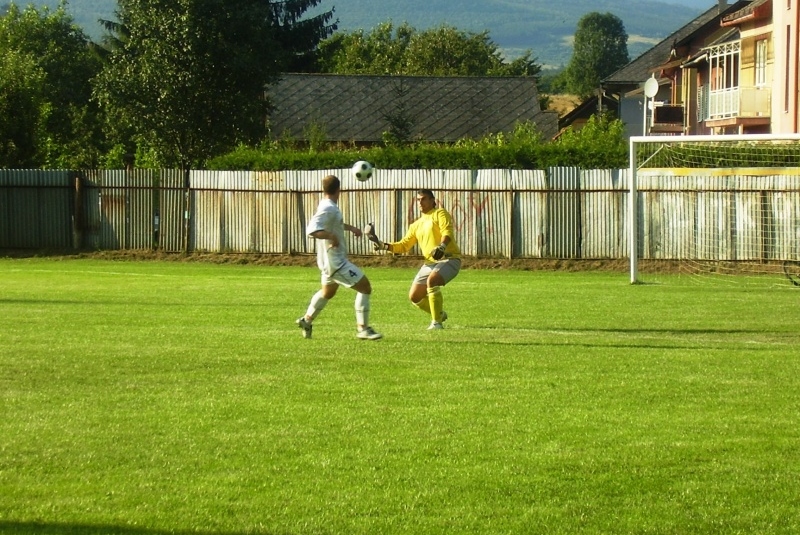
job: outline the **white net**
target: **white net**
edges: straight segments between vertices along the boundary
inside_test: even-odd
[[[784,285],[789,288],[800,264],[800,137],[750,136],[686,136],[682,137],[639,137],[631,140],[632,198],[636,199],[630,222],[635,243],[635,257],[632,249],[632,281],[644,281],[657,276],[660,266],[667,266],[703,281]]]

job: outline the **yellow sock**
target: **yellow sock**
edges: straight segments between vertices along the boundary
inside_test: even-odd
[[[441,291],[441,287],[437,286],[428,288],[427,292],[429,304],[432,320],[438,323],[441,323],[442,319],[443,297]]]
[[[430,314],[431,312],[428,296],[425,297],[418,302],[412,304],[427,314]]]

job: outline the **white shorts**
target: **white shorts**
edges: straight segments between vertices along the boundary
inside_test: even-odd
[[[350,288],[359,282],[364,276],[364,272],[357,266],[348,260],[345,260],[341,267],[331,274],[329,275],[323,271],[321,273],[321,285],[326,286],[336,284]]]

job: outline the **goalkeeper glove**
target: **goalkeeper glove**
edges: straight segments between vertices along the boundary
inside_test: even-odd
[[[445,255],[445,251],[446,245],[442,243],[432,251],[431,255],[434,260],[438,260],[442,259]]]
[[[373,249],[376,251],[385,250],[389,249],[388,245],[383,242],[379,239],[375,233],[374,228],[374,223],[368,223],[364,229],[364,233],[369,240],[373,242]]]

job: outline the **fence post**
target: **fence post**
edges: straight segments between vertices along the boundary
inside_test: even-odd
[[[185,193],[184,214],[183,241],[183,253],[189,253],[190,224],[191,204],[190,179],[190,170],[184,168],[183,172],[184,178],[184,183],[183,185]]]
[[[74,192],[72,216],[73,236],[73,249],[81,249],[83,245],[83,232],[85,228],[84,203],[85,188],[80,174],[75,173],[74,182]]]

